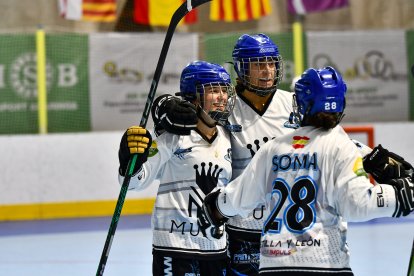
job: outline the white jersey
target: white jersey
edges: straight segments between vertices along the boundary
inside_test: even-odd
[[[271,141],[261,148],[241,175],[222,189],[218,199],[218,208],[223,214],[248,216],[258,203],[266,205],[265,218],[262,233],[260,255],[260,271],[282,275],[287,272],[302,274],[309,272],[319,273],[326,272],[350,272],[348,247],[346,243],[347,221],[363,221],[379,217],[391,217],[395,211],[396,205],[395,191],[391,185],[371,185],[362,166],[362,155],[340,125],[332,129],[327,131],[310,127],[303,127],[291,133]]]
[[[217,127],[217,136],[211,144],[207,143],[196,131],[192,131],[190,136],[180,136],[165,132],[155,139],[158,152],[155,156],[149,158],[140,171],[131,178],[129,190],[140,190],[152,184],[157,177],[160,183],[152,215],[153,243],[153,250],[172,257],[174,256],[204,259],[226,257],[226,234],[219,240],[212,238],[208,239],[204,238],[197,225],[197,215],[205,197],[215,187],[208,183],[214,178],[218,188],[225,185],[231,180],[231,147],[229,134],[221,127]],[[120,177],[120,184],[124,179]]]
[[[262,114],[257,112],[253,106],[249,104],[244,100],[242,95],[238,95],[232,114],[229,119],[230,124],[235,125],[242,125],[242,132],[232,132],[232,157],[233,179],[240,175],[258,150],[268,141],[293,131],[295,126],[288,122],[288,118],[292,111],[292,93],[278,89],[274,95],[268,106]],[[263,210],[264,206],[257,206],[256,210],[250,214],[247,218],[237,216],[230,219],[227,224],[228,232],[245,240],[255,241],[259,241],[263,222]]]

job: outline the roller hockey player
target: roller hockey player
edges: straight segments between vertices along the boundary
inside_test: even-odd
[[[298,125],[293,116],[292,101],[292,93],[277,88],[283,74],[283,62],[277,46],[266,34],[249,35],[244,33],[237,41],[234,47],[232,56],[235,70],[238,76],[236,88],[237,97],[234,109],[225,126],[232,132],[231,138],[233,163],[233,179],[241,174],[257,151],[268,141],[287,133],[291,133]],[[260,248],[260,241],[266,206],[259,204],[248,217],[234,216],[226,223],[226,231],[228,235],[230,266],[229,275],[247,275],[251,276],[258,275]],[[153,118],[156,123],[162,115],[166,119],[162,121],[163,128],[169,132],[181,134],[192,129],[193,119],[185,106],[175,105],[172,100],[164,104],[169,107],[164,109],[165,113]],[[393,166],[388,166],[388,151],[384,149],[379,155],[369,161],[370,170],[366,172],[372,172],[371,168],[379,170],[388,178],[393,177],[398,170],[392,170]],[[357,142],[364,156],[370,153],[371,149]],[[386,172],[382,169],[388,168]]]
[[[405,216],[414,211],[414,187],[411,177],[389,179],[387,184],[371,185],[362,166],[362,155],[339,124],[344,114],[346,86],[341,77],[332,67],[316,70],[311,68],[305,71],[295,86],[295,115],[302,126],[294,132],[275,139],[263,146],[240,176],[223,188],[218,188],[206,197],[198,223],[204,227],[220,226],[230,217],[237,215],[247,217],[259,202],[266,206],[265,219],[262,229],[259,275],[353,275],[349,262],[349,250],[346,243],[347,221],[363,221],[380,217],[396,217]],[[380,174],[381,166],[377,166],[377,170]],[[376,157],[374,151],[369,157]]]
[[[185,108],[186,112],[175,114],[180,117],[176,122],[192,113],[197,114],[197,120],[191,122],[196,125],[194,130],[181,130],[184,136],[161,131],[151,134],[145,129],[135,126],[128,128],[121,140],[119,154],[119,180],[121,184],[131,154],[140,152],[135,172],[130,182],[129,190],[140,190],[150,185],[158,178],[160,183],[152,217],[153,243],[153,275],[180,275],[223,276],[226,272],[226,235],[223,227],[213,227],[200,229],[197,223],[197,215],[200,211],[205,195],[216,187],[221,187],[231,180],[231,147],[229,134],[217,122],[226,121],[234,104],[235,92],[228,73],[219,65],[201,61],[195,61],[186,66],[182,72],[180,83],[180,94],[183,100],[170,96],[163,96],[153,103],[153,117],[164,112],[165,102],[174,101],[175,109]],[[164,124],[168,118],[159,118],[160,124]],[[180,131],[181,125],[172,126]],[[158,137],[152,142],[153,134]],[[159,130],[165,127],[155,127]],[[147,158],[151,152],[152,158]]]
[[[293,131],[296,125],[288,122],[289,116],[292,112],[292,98],[291,93],[278,89],[277,86],[282,78],[283,72],[283,63],[277,47],[266,34],[249,35],[244,34],[237,41],[233,51],[234,67],[238,75],[236,88],[237,96],[235,106],[231,115],[224,124],[232,133],[232,152],[233,162],[232,167],[234,176],[238,176],[244,169],[261,146],[271,139]],[[263,223],[264,206],[260,205],[252,212],[248,218],[235,217],[230,220],[226,227],[229,238],[230,270],[227,275],[258,275],[261,227]],[[177,106],[171,101],[166,104],[165,113],[154,117],[154,122],[158,122],[162,116],[170,119],[161,121],[163,127],[166,131],[180,134],[193,128],[192,123],[191,113],[185,112],[186,107]]]

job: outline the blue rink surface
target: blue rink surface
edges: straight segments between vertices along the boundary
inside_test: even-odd
[[[10,222],[0,222],[0,275],[11,276],[45,276],[49,275],[72,276],[95,275],[112,217],[96,218]],[[356,276],[400,276],[407,275],[408,263],[414,236],[414,214],[402,219],[379,219],[363,223],[349,223],[348,240],[351,252],[351,266]],[[151,267],[152,259],[151,248],[152,234],[150,228],[150,216],[121,216],[113,242],[104,275],[151,275]]]

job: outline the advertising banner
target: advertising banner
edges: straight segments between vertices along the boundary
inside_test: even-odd
[[[90,130],[87,64],[87,35],[46,35],[46,73],[48,113],[48,132],[73,132]],[[0,35],[0,134],[38,133],[37,83],[36,50],[35,35],[6,35]]]
[[[103,33],[90,35],[89,58],[90,91],[92,130],[123,130],[132,125],[139,125],[146,102],[165,36],[165,33],[148,33],[130,34]],[[157,96],[166,93],[173,94],[179,91],[179,81],[182,69],[190,62],[198,58],[198,34],[174,34],[158,85]],[[152,123],[149,119],[148,128],[152,127]]]
[[[308,58],[309,67],[320,68],[327,66],[332,66],[340,71],[348,87],[346,107],[344,122],[409,121],[409,87],[408,82],[406,40],[405,31],[370,31],[316,32],[307,32]]]

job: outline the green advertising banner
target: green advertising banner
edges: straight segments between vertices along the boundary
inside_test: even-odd
[[[232,66],[233,65],[227,62],[232,62],[232,54],[233,48],[237,40],[242,34],[206,34],[204,39],[205,57],[206,61],[217,63],[223,65],[232,76],[233,82],[236,78],[236,75]],[[295,76],[294,75],[293,48],[293,37],[292,33],[282,33],[278,34],[267,34],[278,47],[281,57],[282,55],[284,66],[284,76],[280,85],[280,89],[289,91],[292,80]],[[303,49],[306,49],[305,45]]]
[[[48,114],[48,132],[74,132],[90,130],[88,74],[88,39],[87,35],[70,34],[46,35],[46,71]],[[38,133],[36,61],[36,43],[34,35],[7,35],[0,35],[0,84],[0,134],[15,134]]]

